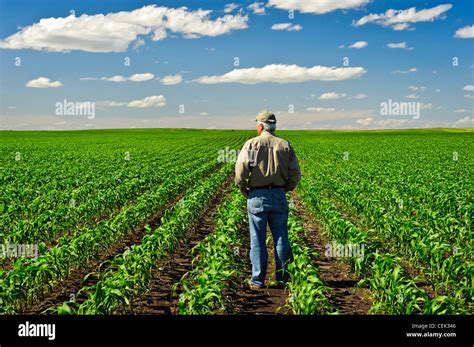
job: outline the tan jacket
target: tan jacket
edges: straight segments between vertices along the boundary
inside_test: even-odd
[[[235,167],[235,183],[243,192],[247,192],[247,188],[272,185],[277,186],[283,186],[286,191],[293,190],[297,185],[301,177],[298,160],[292,147],[286,140],[279,138],[264,130],[261,135],[251,139],[246,142],[239,155]]]

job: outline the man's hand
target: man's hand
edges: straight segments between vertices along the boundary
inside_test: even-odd
[[[249,193],[249,189],[247,188],[243,188],[241,189],[240,189],[243,195],[248,198]]]

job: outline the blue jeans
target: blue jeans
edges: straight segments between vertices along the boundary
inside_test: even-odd
[[[284,282],[288,281],[288,274],[286,270],[286,264],[290,251],[290,245],[288,239],[288,205],[284,190],[280,188],[275,188],[271,189],[256,189],[249,192],[247,203],[251,245],[250,258],[252,265],[252,273],[251,282],[258,285],[263,285],[265,281],[267,266],[268,254],[266,244],[267,222],[272,233],[275,248],[276,280]]]

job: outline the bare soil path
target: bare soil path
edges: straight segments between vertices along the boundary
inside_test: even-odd
[[[319,267],[321,279],[332,289],[328,297],[331,304],[338,309],[341,314],[358,315],[363,315],[367,314],[371,306],[371,302],[369,299],[369,291],[364,288],[357,288],[358,279],[350,270],[349,265],[341,262],[336,258],[325,256],[325,245],[331,242],[321,233],[321,229],[312,216],[307,212],[296,194],[292,195],[299,216],[303,218],[306,235],[304,239],[307,246],[318,252],[319,256],[315,261],[315,265]]]
[[[242,266],[246,277],[241,278],[233,296],[229,299],[232,307],[233,313],[247,315],[263,315],[286,314],[291,314],[291,310],[286,305],[289,294],[287,289],[278,288],[270,283],[275,282],[275,268],[273,242],[271,239],[267,244],[268,254],[268,258],[266,287],[259,290],[250,289],[248,285],[248,281],[251,277],[250,248],[250,243],[248,225],[247,223],[242,229],[242,236],[244,244],[244,248],[241,253],[242,257]],[[268,235],[271,232],[267,230]]]
[[[173,293],[173,288],[175,284],[179,282],[183,275],[192,270],[192,265],[193,255],[191,254],[192,248],[205,239],[205,237],[213,231],[214,227],[214,218],[216,214],[219,203],[225,196],[232,181],[230,177],[216,194],[210,202],[197,223],[187,231],[180,244],[172,255],[159,264],[152,274],[152,279],[149,292],[147,294],[137,298],[131,302],[131,314],[161,315],[166,314],[177,314],[179,295],[182,291],[179,285],[175,288],[177,292]]]
[[[47,309],[62,305],[63,302],[68,301],[83,287],[95,284],[98,280],[98,274],[106,269],[110,265],[109,261],[113,259],[115,256],[124,252],[133,245],[140,244],[146,233],[145,225],[149,225],[151,229],[157,228],[161,223],[161,219],[165,211],[170,209],[181,199],[184,194],[180,194],[158,211],[147,221],[143,223],[132,232],[127,235],[117,243],[110,247],[93,261],[89,263],[86,267],[75,269],[70,273],[69,277],[54,288],[53,291],[44,296],[41,300],[21,312],[24,314],[32,314],[51,313]],[[230,184],[232,178],[229,177],[216,194],[209,206],[214,206],[215,199],[219,200],[223,192]],[[82,303],[86,298],[85,294],[74,298],[77,303]],[[186,236],[191,243],[194,237],[190,234]],[[203,223],[206,219],[206,211],[203,215]]]

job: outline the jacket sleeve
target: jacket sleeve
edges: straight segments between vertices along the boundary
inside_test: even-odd
[[[285,190],[290,191],[294,190],[298,184],[301,178],[301,174],[298,160],[296,155],[292,146],[290,145],[289,165],[288,180],[286,185]]]
[[[237,159],[235,166],[235,183],[239,188],[242,192],[246,192],[247,190],[248,179],[250,175],[250,161],[249,154],[248,143],[246,143],[240,152]]]

